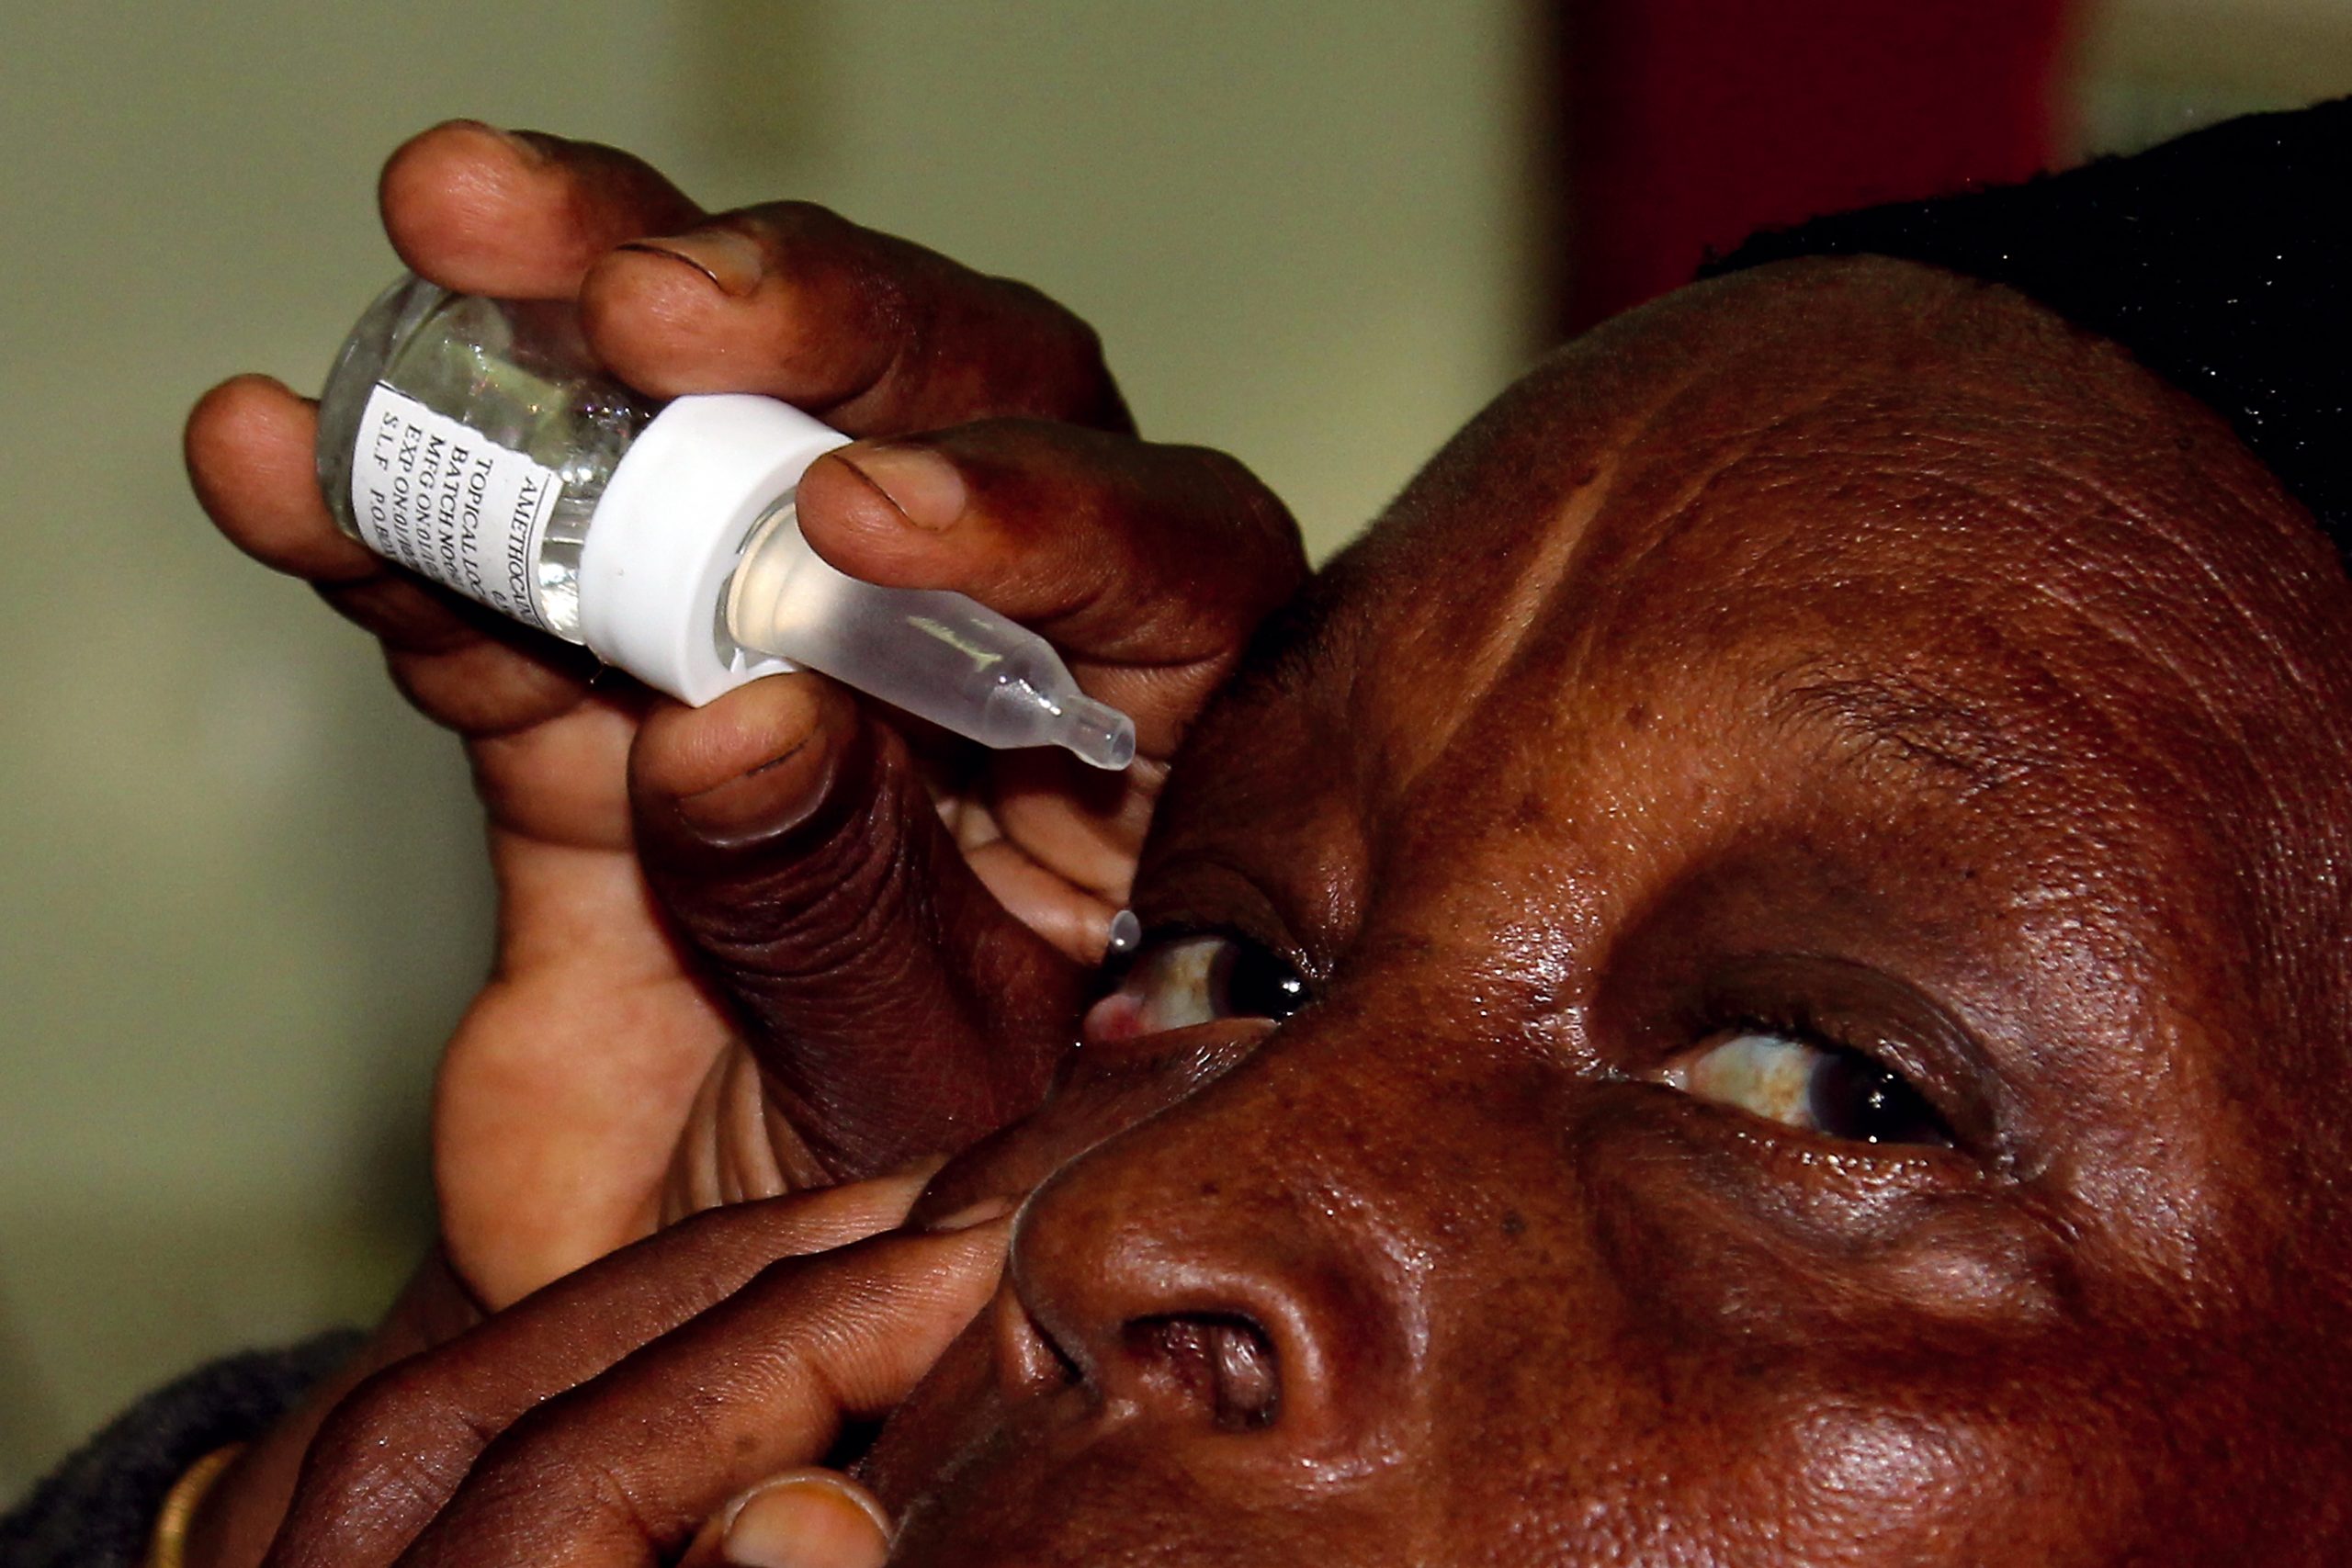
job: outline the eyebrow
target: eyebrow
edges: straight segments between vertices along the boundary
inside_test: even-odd
[[[1967,796],[2010,784],[2039,770],[2045,760],[1981,707],[1938,690],[1915,677],[1889,672],[1831,675],[1800,671],[1777,683],[1767,711],[1774,722],[1826,730],[1847,746],[1849,758],[1860,764],[1890,763]]]

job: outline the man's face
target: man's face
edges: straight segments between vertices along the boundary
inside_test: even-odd
[[[1259,656],[1181,762],[1135,891],[1147,946],[1102,1005],[1046,1111],[944,1179],[938,1205],[1037,1179],[1000,1304],[883,1440],[872,1474],[910,1509],[897,1561],[919,1564],[2056,1562],[2327,1559],[2346,1516],[2345,923],[2352,592],[2317,533],[2214,416],[2013,296],[1895,263],[1805,265],[1692,290],[1577,344],[1464,434]]]

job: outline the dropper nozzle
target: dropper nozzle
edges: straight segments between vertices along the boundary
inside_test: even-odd
[[[1099,769],[1124,770],[1136,755],[1135,727],[1125,714],[1085,694],[1045,639],[962,594],[945,591],[887,588],[851,578],[819,558],[801,537],[791,501],[775,507],[754,530],[734,572],[724,607],[725,631],[733,642],[808,666],[963,737],[994,748],[1057,745]]]
[[[1081,694],[1066,699],[1054,740],[1092,766],[1112,771],[1123,770],[1132,762],[1136,747],[1133,721],[1116,708]]]

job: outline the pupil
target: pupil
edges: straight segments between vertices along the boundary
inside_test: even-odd
[[[1254,946],[1234,942],[1228,948],[1220,967],[1216,1011],[1226,1016],[1283,1020],[1302,1007],[1306,999],[1304,980],[1280,960]]]
[[[1951,1144],[1950,1135],[1937,1113],[1903,1077],[1875,1062],[1853,1053],[1839,1053],[1827,1057],[1815,1073],[1809,1104],[1816,1125],[1829,1135],[1871,1144]]]

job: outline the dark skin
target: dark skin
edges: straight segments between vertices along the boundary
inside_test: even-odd
[[[190,415],[186,446],[195,490],[232,543],[302,581],[382,641],[393,678],[424,714],[463,737],[486,810],[500,913],[492,974],[441,1058],[432,1121],[442,1244],[358,1359],[216,1486],[192,1542],[199,1562],[249,1563],[268,1541],[317,1419],[362,1376],[448,1339],[578,1267],[695,1213],[938,1160],[1035,1106],[1071,1032],[1173,750],[1263,615],[1306,577],[1296,529],[1278,502],[1229,457],[1137,440],[1091,329],[1036,292],[799,203],[707,214],[650,166],[610,148],[455,121],[412,139],[382,173],[386,233],[409,267],[454,289],[577,302],[592,347],[616,374],[655,395],[749,390],[794,401],[859,440],[813,466],[797,492],[804,533],[834,564],[876,583],[964,591],[1051,637],[1087,690],[1136,719],[1137,761],[1110,776],[1057,753],[982,753],[916,733],[814,674],[773,678],[689,711],[383,564],[334,528],[316,488],[312,406],[278,383],[243,376],[213,389]],[[780,1218],[770,1258],[848,1240],[849,1231]],[[740,1245],[693,1271],[707,1290],[743,1282]],[[629,1321],[642,1338],[707,1300],[681,1287],[672,1308]],[[912,1192],[892,1190],[862,1210],[868,1232],[897,1220]],[[592,1335],[581,1353],[610,1357],[614,1341]]]
[[[2347,1273],[2343,863],[2352,811],[2339,716],[2352,709],[2352,584],[2310,520],[2213,413],[2012,293],[1909,265],[1869,260],[1783,266],[1688,290],[1575,344],[1483,415],[1269,634],[1186,744],[1134,883],[1152,945],[1087,1021],[1042,1111],[940,1173],[915,1221],[1024,1191],[1004,1288],[891,1420],[862,1473],[899,1520],[894,1563],[2078,1563],[2339,1561],[2346,1548]],[[416,1514],[415,1560],[654,1562],[779,1456],[740,1461],[696,1438],[777,1404],[719,1376],[811,1330],[789,1302],[772,1313],[713,1308],[599,1374],[484,1447],[479,1430]],[[322,1561],[370,1471],[324,1466],[296,1506],[300,1562]],[[619,1473],[629,1509],[552,1506],[553,1477]],[[344,1443],[402,1427],[397,1404],[340,1430]],[[608,1259],[606,1278],[677,1265],[682,1254]]]
[[[1146,928],[1229,931],[1304,979],[1304,1004],[1275,1032],[1239,1021],[1089,1043],[1013,1162],[1055,1172],[1024,1209],[991,1357],[946,1417],[916,1404],[874,1461],[873,1479],[909,1510],[895,1562],[1818,1562],[2089,1563],[2340,1558],[2347,1451],[2336,1343],[2345,1326],[2342,894],[2322,875],[2352,826],[2338,723],[2352,691],[2346,576],[2309,521],[2211,413],[2011,294],[1899,263],[1805,265],[1693,290],[1575,346],[1465,433],[1316,595],[1319,615],[1211,715],[1182,770],[1136,881]],[[1921,1140],[1870,1144],[1772,1121],[1776,1100],[1736,1079],[1683,1089],[1702,1058],[1752,1035],[1873,1057],[1913,1087],[1928,1114],[1841,1106],[1844,1130]],[[1166,1111],[1137,1122],[1137,1099],[1192,1076]],[[1134,1026],[1118,998],[1096,1013],[1097,1036]]]

